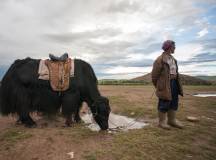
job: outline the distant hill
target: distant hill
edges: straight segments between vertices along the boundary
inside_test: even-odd
[[[150,83],[143,81],[138,81],[123,79],[100,79],[102,80],[98,80],[98,84],[101,85],[145,85]]]
[[[145,81],[149,83],[151,83],[151,73],[148,73],[148,74],[138,77],[132,79],[130,80],[139,81]]]
[[[204,80],[216,82],[216,76],[195,76],[198,78]]]
[[[209,81],[205,80],[195,77],[187,75],[180,74],[180,77],[183,85],[210,85],[213,84]],[[145,81],[147,83],[151,83],[151,73],[150,73],[146,74],[146,75],[134,78],[131,80],[138,81]]]

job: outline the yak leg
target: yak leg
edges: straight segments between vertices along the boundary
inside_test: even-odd
[[[29,113],[23,113],[19,114],[19,120],[18,118],[17,122],[21,122],[23,124],[27,127],[32,128],[32,127],[36,127],[36,124],[30,116]]]
[[[72,123],[72,115],[67,115],[66,118],[65,124],[67,127],[71,127]]]
[[[73,118],[72,115],[76,113],[77,107],[77,97],[75,93],[72,93],[68,92],[64,94],[62,98],[62,112],[66,119],[65,123],[67,127],[68,126],[71,126],[73,122]]]
[[[78,110],[75,115],[75,120],[78,124],[79,123],[81,122],[81,118],[79,114],[79,110]]]
[[[17,121],[19,121],[27,127],[35,127],[36,125],[36,124],[30,116],[29,113],[30,113],[31,101],[30,97],[29,97],[28,93],[25,88],[22,88],[22,93],[19,97],[16,103],[18,107],[18,112],[17,112],[19,116],[19,120]]]
[[[76,107],[75,120],[78,124],[79,123],[81,122],[81,118],[79,114],[80,109],[82,105],[82,103],[81,103],[77,106],[79,107]]]

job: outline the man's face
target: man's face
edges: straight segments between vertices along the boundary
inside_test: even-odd
[[[173,54],[174,54],[175,50],[175,44],[171,46],[173,47],[170,48],[170,53]]]

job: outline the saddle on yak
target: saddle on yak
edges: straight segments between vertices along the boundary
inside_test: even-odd
[[[49,78],[50,84],[53,90],[56,91],[64,91],[68,89],[69,87],[70,78],[71,68],[71,59],[69,58],[67,53],[66,53],[60,57],[57,57],[51,54],[49,55],[50,59],[45,60],[45,64],[47,65],[49,72]]]

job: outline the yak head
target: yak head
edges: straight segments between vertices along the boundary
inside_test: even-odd
[[[110,111],[111,111],[109,104],[109,100],[105,97],[100,96],[93,104],[92,107],[92,111],[94,119],[100,127],[103,130],[107,130],[109,127],[108,123]]]

